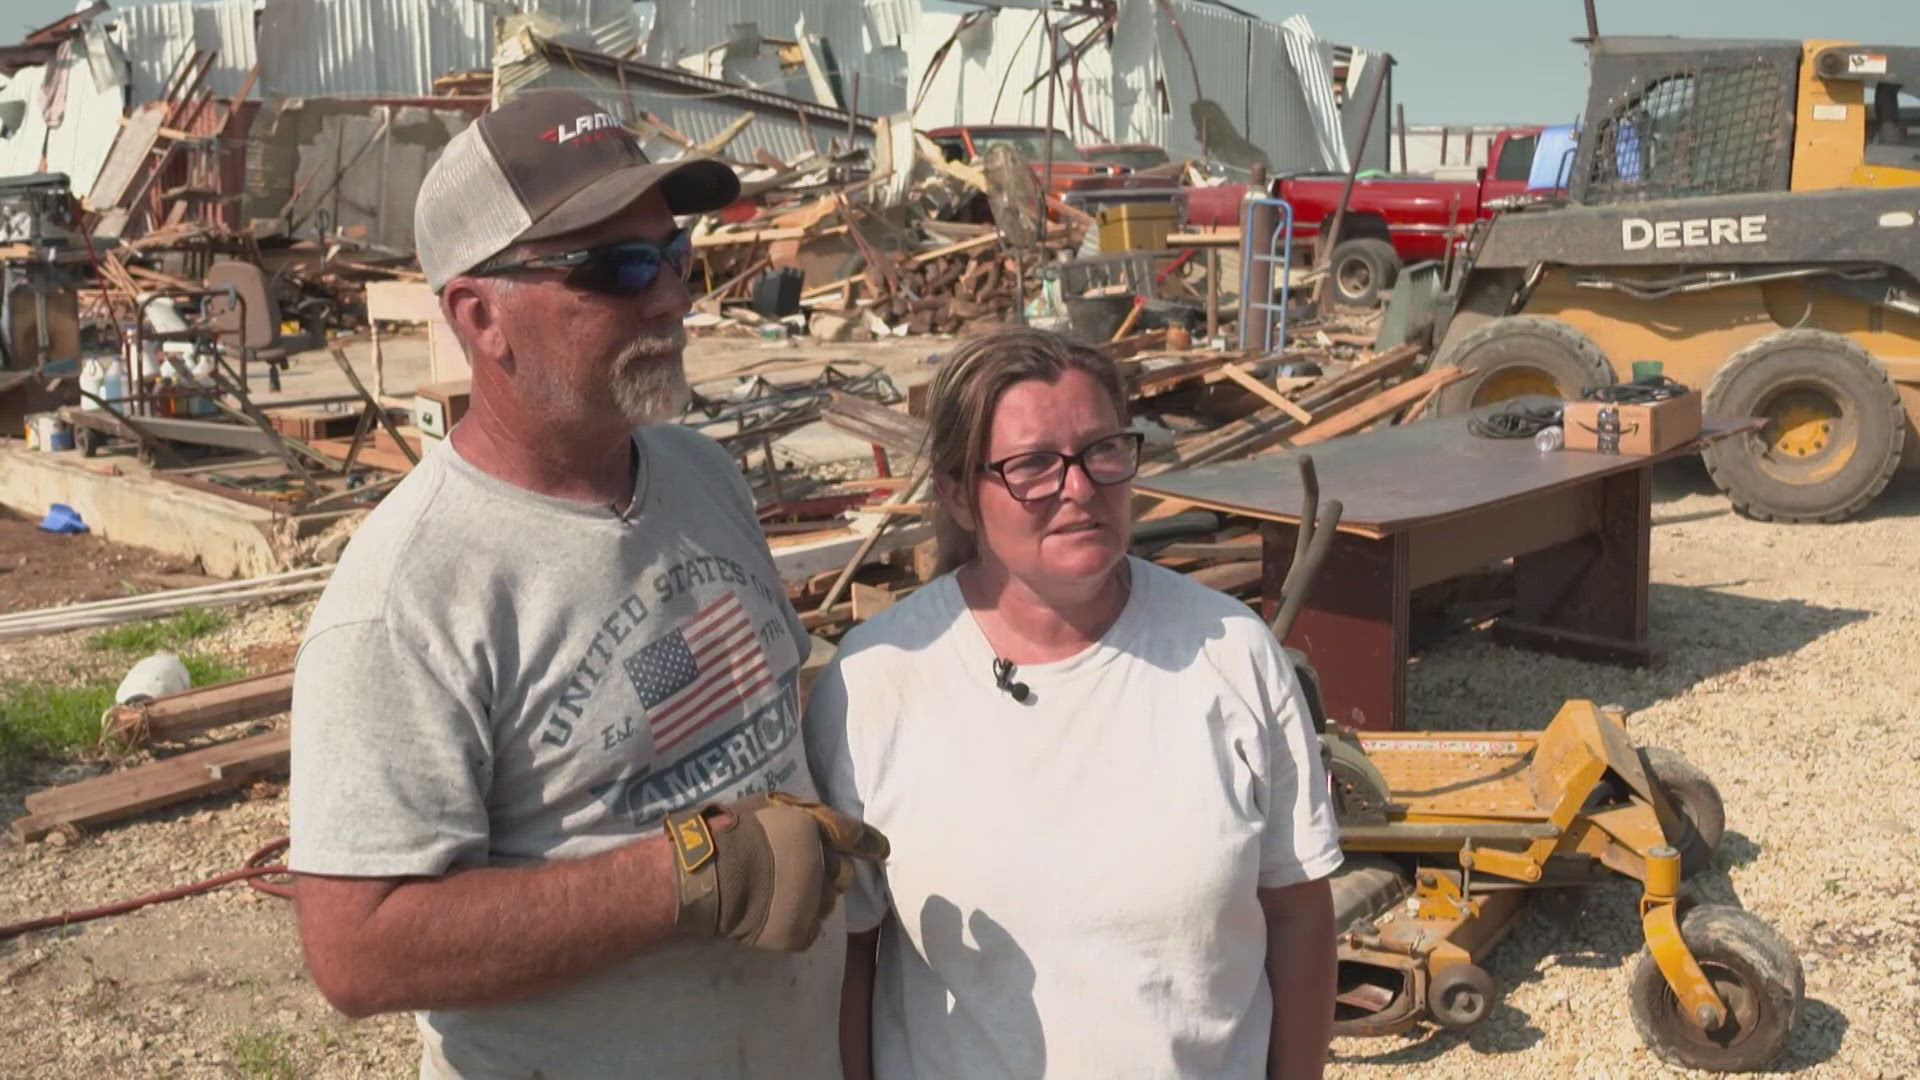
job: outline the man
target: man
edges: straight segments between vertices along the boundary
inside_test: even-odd
[[[306,962],[322,993],[348,1015],[415,1009],[423,1043],[423,1077],[838,1076],[834,1012],[842,961],[834,902],[853,876],[849,857],[883,857],[884,838],[818,806],[799,745],[796,676],[808,640],[783,591],[738,469],[717,444],[671,422],[687,400],[682,358],[689,244],[674,215],[717,210],[738,196],[737,176],[712,160],[652,165],[617,120],[577,94],[530,92],[454,137],[423,183],[415,214],[421,265],[472,365],[471,411],[369,517],[340,561],[304,640],[295,675],[291,862]]]

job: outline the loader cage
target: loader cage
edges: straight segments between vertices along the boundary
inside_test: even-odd
[[[1790,42],[1684,42],[1669,39],[1603,38],[1593,44],[1590,97],[1574,172],[1572,200],[1583,204],[1606,205],[1665,199],[1788,190],[1791,178],[1794,118],[1800,46]]]

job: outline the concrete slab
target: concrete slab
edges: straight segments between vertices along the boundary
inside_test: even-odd
[[[0,504],[38,520],[54,502],[73,506],[92,532],[104,538],[186,558],[198,558],[206,574],[227,577],[254,577],[281,569],[272,538],[285,516],[152,478],[149,469],[128,455],[86,459],[77,452],[33,452],[12,440],[0,444]]]

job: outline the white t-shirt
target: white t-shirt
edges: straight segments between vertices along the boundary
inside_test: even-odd
[[[887,1078],[1089,1077],[1257,1077],[1264,1073],[1273,1010],[1265,970],[1266,927],[1256,890],[1324,877],[1342,860],[1323,769],[1296,677],[1267,627],[1241,603],[1150,563],[1134,559],[1132,597],[1103,640],[1068,660],[1020,667],[1013,675],[1031,691],[1023,705],[995,686],[992,651],[949,574],[850,633],[811,696],[804,727],[816,782],[827,801],[878,826],[893,843],[884,872],[865,875],[848,897],[848,929],[860,932],[884,923],[873,1005],[875,1076]]]

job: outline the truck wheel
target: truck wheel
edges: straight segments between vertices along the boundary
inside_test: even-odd
[[[1374,238],[1361,238],[1341,242],[1333,249],[1328,269],[1336,301],[1343,306],[1372,307],[1378,303],[1382,292],[1392,287],[1401,268],[1399,256],[1388,241]]]
[[[1905,436],[1905,420],[1898,392],[1884,368],[1859,346],[1838,333],[1796,328],[1767,335],[1738,352],[1716,372],[1704,401],[1708,414],[1721,417],[1759,417],[1765,422],[1761,430],[1716,441],[1702,452],[1710,473],[1739,513],[1757,520],[1791,522],[1836,522],[1857,513],[1886,487],[1899,463]]]
[[[1510,316],[1491,321],[1465,336],[1440,362],[1456,364],[1471,374],[1441,391],[1439,402],[1441,414],[1458,414],[1491,403],[1536,393],[1575,401],[1589,388],[1614,384],[1614,371],[1600,348],[1581,332],[1560,320],[1538,316]]]
[[[1648,950],[1643,948],[1633,969],[1629,990],[1632,1020],[1643,1041],[1664,1061],[1686,1068],[1713,1071],[1750,1071],[1769,1065],[1782,1051],[1791,1037],[1799,1014],[1804,989],[1802,967],[1790,945],[1762,919],[1731,905],[1703,904],[1687,912],[1680,925],[1680,935],[1727,1008],[1727,1020],[1716,1029],[1704,1030],[1686,1013]]]

